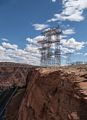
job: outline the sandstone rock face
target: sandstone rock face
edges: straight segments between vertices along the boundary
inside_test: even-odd
[[[28,66],[14,63],[0,63],[0,88],[4,88],[11,87],[13,85],[20,86],[21,87],[26,85],[26,79],[29,71],[31,67],[32,66]]]
[[[68,67],[54,68],[39,68],[35,67],[27,68],[27,73],[26,75],[24,71],[26,67],[23,66],[23,73],[21,68],[16,72],[21,74],[21,71],[23,75],[26,76],[25,79],[20,79],[23,77],[18,77],[21,78],[17,80],[17,83],[14,77],[14,83],[18,86],[22,88],[20,89],[19,89],[8,105],[6,109],[6,114],[5,112],[6,117],[6,120],[87,120],[87,65],[83,65],[81,66],[73,66],[66,68]],[[11,77],[10,76],[7,80],[9,84],[11,80]],[[10,72],[14,73],[13,66],[12,69],[10,69]],[[9,70],[3,70],[4,74],[5,73]],[[3,86],[3,87],[7,87],[3,84]],[[13,83],[10,84],[10,85],[11,86]],[[1,81],[1,77],[0,79]]]
[[[41,70],[34,71],[32,74],[31,81],[28,85],[26,90],[26,94],[25,97],[22,102],[19,111],[19,116],[18,120],[56,120],[87,120],[87,106],[84,100],[84,95],[81,94],[81,89],[78,82],[79,82],[80,79],[83,81],[83,79],[79,78],[78,79],[78,75],[77,75],[71,71],[71,73],[68,73],[63,70],[43,69],[39,69]],[[84,83],[80,82],[81,85]],[[84,84],[86,84],[85,82]]]

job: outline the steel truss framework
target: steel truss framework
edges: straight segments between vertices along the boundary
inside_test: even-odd
[[[43,31],[42,34],[44,37],[44,39],[43,40],[39,40],[38,43],[39,43],[41,47],[39,48],[41,55],[41,66],[60,66],[61,64],[61,57],[60,42],[60,37],[61,31],[59,27],[57,28],[51,28],[48,30]]]

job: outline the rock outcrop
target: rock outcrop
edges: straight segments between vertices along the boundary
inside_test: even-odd
[[[25,71],[25,67],[23,67],[23,70],[18,68],[17,74],[19,73],[25,76],[25,78],[21,76],[22,77],[18,77],[18,79],[14,78],[15,83],[14,81],[10,84],[7,85],[10,86],[14,84],[19,87],[18,91],[17,92],[13,97],[11,101],[8,105],[5,112],[6,118],[6,120],[87,120],[87,65],[82,65],[80,66],[75,66],[56,68],[45,68],[33,67],[29,67],[27,68],[27,72],[23,72]],[[11,77],[8,77],[10,78],[5,80],[8,81],[9,84],[11,80]],[[0,83],[0,86],[6,87],[6,85]],[[7,73],[8,69],[7,72],[5,69],[4,73]],[[12,74],[16,72],[12,71]],[[7,82],[4,83],[7,84]],[[0,79],[1,81],[1,77]]]

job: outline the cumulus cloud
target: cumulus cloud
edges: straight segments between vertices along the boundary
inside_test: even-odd
[[[83,55],[83,53],[82,52],[78,52],[75,54],[79,55]]]
[[[8,42],[9,40],[6,38],[1,38],[2,41]]]
[[[44,38],[44,36],[40,35],[37,36],[33,38],[27,37],[26,40],[29,44],[28,43],[27,49],[29,45],[31,46],[32,45],[34,47],[38,47],[39,46],[38,42],[39,40],[43,40]]]
[[[40,54],[38,49],[36,45],[37,44],[32,44],[28,41],[33,41],[34,37],[33,39],[29,38],[27,38],[25,39],[29,42],[25,45],[27,46],[23,49],[19,49],[18,45],[4,42],[2,44],[0,47],[0,54],[1,58],[0,56],[0,62],[10,62],[25,63],[35,65],[40,65]]]
[[[22,62],[36,65],[40,65],[40,56],[41,58],[40,52],[38,48],[38,46],[37,41],[43,39],[43,36],[39,35],[40,36],[37,36],[33,38],[27,37],[26,40],[28,43],[27,43],[25,48],[23,49],[19,49],[15,50],[15,53],[14,51],[15,56],[19,59],[19,63],[20,62],[24,63]]]
[[[70,28],[68,29],[62,31],[62,32],[64,35],[68,35],[75,34],[75,30]]]
[[[81,41],[77,41],[76,39],[72,38],[68,39],[68,41],[65,37],[64,39],[62,38],[60,42],[61,55],[62,53],[63,55],[67,53],[75,53],[79,55],[82,55],[81,51],[80,53],[79,51],[83,48],[85,47],[85,42]],[[51,46],[52,49],[55,50],[55,44],[52,45],[54,46]],[[55,38],[54,39],[55,41]]]
[[[78,22],[84,20],[84,18],[83,13],[86,8],[87,10],[87,0],[62,0],[63,8],[62,12],[59,14],[54,14],[54,17],[48,20],[48,22],[50,22],[54,21],[52,22],[60,20],[65,21],[66,20],[73,21],[77,21]]]
[[[61,50],[62,54],[71,53],[75,52],[75,50],[74,49],[70,49],[65,46],[61,46]]]
[[[4,42],[2,44],[3,48],[10,49],[17,49],[19,47],[17,45]]]
[[[84,53],[84,56],[87,56],[87,53]]]
[[[38,36],[36,36],[33,40],[37,42],[37,41],[45,39],[44,38],[44,36],[40,35]]]
[[[50,26],[46,24],[34,24],[32,25],[35,29],[36,30],[42,30]]]
[[[57,0],[53,0],[51,1],[55,3],[56,1]]]
[[[26,40],[27,41],[30,43],[35,42],[35,43],[39,40],[43,40],[44,36],[40,35],[37,36],[33,38],[27,37]]]
[[[26,41],[30,43],[34,41],[29,37],[28,38],[27,36]]]
[[[5,55],[4,57],[4,55],[0,57],[0,62],[17,62],[15,60],[10,57]]]
[[[62,35],[64,34],[60,35],[60,38],[61,40],[67,38],[67,35]]]
[[[38,61],[37,62],[37,63],[40,62],[40,55],[41,57],[40,52],[38,48],[39,44],[38,46],[37,41],[42,39],[44,37],[40,36],[36,36],[35,38],[32,38],[32,41],[34,42],[30,43],[29,41],[29,44],[27,44],[24,50],[29,53],[30,53],[31,57],[32,55],[32,60]],[[41,63],[39,63],[39,64],[40,64]]]
[[[6,62],[10,62],[25,63],[35,65],[40,65],[40,61],[41,55],[37,45],[36,44],[38,41],[39,40],[43,40],[44,38],[44,36],[37,36],[33,38],[27,37],[29,38],[26,38],[27,43],[25,48],[23,49],[19,49],[19,47],[17,45],[9,43],[3,42],[1,46],[0,44],[0,61]],[[81,42],[76,41],[74,38],[72,38],[68,40],[62,39],[61,42],[61,48],[62,54],[71,53],[75,52],[77,49],[79,53],[79,49],[80,50],[84,47],[85,43],[83,41]],[[53,47],[56,45],[53,45],[52,48],[52,50],[56,49]],[[51,38],[54,40],[55,38],[56,37]],[[32,42],[35,43],[35,44],[32,44]],[[86,54],[85,55],[86,57]]]
[[[5,50],[6,49],[1,46],[0,47],[0,58],[3,54],[4,55]]]
[[[69,48],[77,50],[80,50],[84,47],[85,43],[86,42],[81,41],[83,42],[79,42],[74,39],[75,38],[71,38],[68,40],[62,40],[61,42],[63,46]]]
[[[34,54],[38,53],[38,48],[35,46],[26,44],[28,45],[26,46],[25,50],[32,53],[36,53]]]
[[[5,47],[4,49],[1,45],[0,47],[0,51],[5,51]]]

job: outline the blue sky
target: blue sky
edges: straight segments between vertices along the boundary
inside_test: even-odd
[[[56,26],[59,24],[62,30],[61,40],[62,46],[62,52],[66,54],[67,51],[72,52],[72,61],[79,61],[79,60],[83,61],[87,61],[87,0],[0,0],[0,54],[1,56],[0,61],[9,61],[27,63],[35,64],[39,64],[39,62],[40,54],[36,45],[37,40],[44,38],[40,34],[43,29],[51,27]]]

